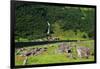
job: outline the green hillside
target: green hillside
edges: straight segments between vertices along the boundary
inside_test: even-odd
[[[20,3],[16,4],[16,20],[15,35],[16,41],[30,41],[40,39],[45,39],[47,36],[47,28],[48,30],[47,22],[49,22],[51,26],[50,27],[50,35],[54,36],[52,37],[57,37],[61,39],[61,40],[65,40],[65,39],[69,40],[80,39],[93,39],[95,34],[94,33],[95,14],[95,10],[94,8],[78,7],[63,6],[49,5],[36,4],[32,3],[34,4],[23,3]]]

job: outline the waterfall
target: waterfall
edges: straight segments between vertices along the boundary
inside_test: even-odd
[[[50,24],[51,23],[47,22],[48,27],[47,34],[48,36],[50,33]]]

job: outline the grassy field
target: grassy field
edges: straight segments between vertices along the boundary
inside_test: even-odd
[[[92,54],[88,59],[84,58],[79,58],[77,55],[76,49],[74,46],[72,49],[72,53],[75,58],[71,58],[67,57],[67,53],[58,53],[58,45],[61,43],[56,43],[52,44],[49,44],[37,46],[31,46],[27,47],[27,49],[36,48],[42,48],[47,47],[47,51],[46,51],[39,55],[35,56],[28,56],[28,59],[26,64],[28,65],[43,64],[59,63],[64,63],[77,62],[92,61],[94,61],[94,57]],[[78,42],[64,42],[68,45],[73,46],[75,45],[80,46],[85,46],[90,48],[91,49],[91,53],[94,53],[94,41],[92,40],[88,40],[90,41],[84,41],[76,43]],[[15,64],[18,65],[22,65],[25,58],[24,56],[15,55]],[[16,50],[15,54],[17,52]]]

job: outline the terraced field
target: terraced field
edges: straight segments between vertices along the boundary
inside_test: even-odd
[[[73,48],[71,48],[73,57],[68,57],[68,53],[64,52],[63,53],[59,52],[59,45],[62,43],[57,43],[42,45],[32,46],[20,48],[18,50],[16,47],[15,56],[15,62],[16,66],[19,65],[30,65],[41,64],[45,64],[60,63],[64,63],[77,62],[92,61],[94,61],[94,41],[92,40],[88,40],[90,41],[76,42],[64,42],[65,44],[71,47]],[[90,49],[90,55],[88,59],[84,57],[82,58],[78,57],[77,54],[76,47],[73,47],[76,45],[78,47],[82,46],[87,47]],[[33,49],[35,50],[36,48],[37,52],[33,53],[30,54],[31,51],[32,53]],[[27,56],[27,59],[25,63],[24,62],[26,58]]]

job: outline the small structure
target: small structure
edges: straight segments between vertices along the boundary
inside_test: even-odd
[[[61,53],[66,53],[68,57],[72,57],[72,51],[71,47],[64,43],[63,43],[59,45],[58,51]]]
[[[89,58],[90,54],[90,48],[82,46],[80,47],[78,47],[77,50],[78,57],[82,58],[83,57]]]

